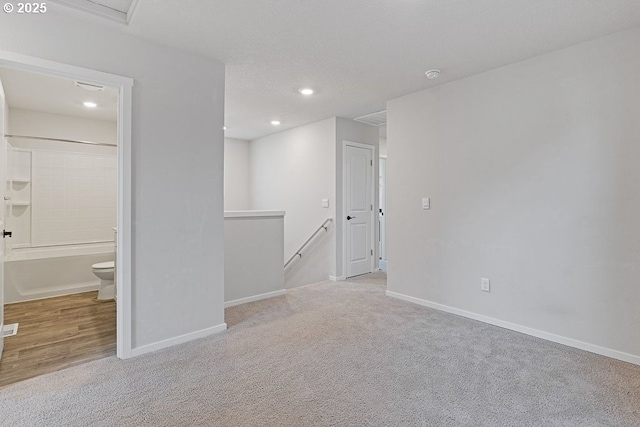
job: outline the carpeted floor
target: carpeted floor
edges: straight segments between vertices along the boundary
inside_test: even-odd
[[[284,296],[227,309],[228,332],[124,362],[110,357],[0,389],[0,426],[175,426],[310,426],[400,426],[640,426],[640,367],[386,297],[384,293],[384,275],[378,274],[345,282],[324,282],[292,290]]]

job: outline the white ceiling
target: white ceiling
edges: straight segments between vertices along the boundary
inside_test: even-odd
[[[101,92],[94,92],[76,87],[73,80],[66,79],[10,69],[0,68],[0,76],[5,92],[7,102],[10,108],[17,108],[64,115],[110,121],[115,123],[117,116],[118,90],[113,88],[106,88]],[[91,101],[97,103],[98,107],[90,109],[82,104],[86,101]]]
[[[139,2],[136,12],[126,30],[149,39],[218,59],[226,64],[226,136],[250,139],[337,115],[351,118],[385,109],[387,100],[409,93],[522,60],[605,35],[640,25],[639,0],[217,0],[165,0]],[[434,81],[426,79],[423,72],[432,68],[442,68],[441,78]],[[311,86],[318,92],[310,97],[302,97],[296,90],[303,86]],[[268,123],[278,118],[283,124],[276,128]]]

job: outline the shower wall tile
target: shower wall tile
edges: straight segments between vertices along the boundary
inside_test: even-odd
[[[6,216],[5,219],[7,228],[13,231],[13,237],[5,242],[8,250],[16,248],[29,247],[31,244],[31,207],[29,204],[31,201],[31,150],[16,149],[10,146],[7,150],[7,172],[8,170],[7,178],[11,178],[13,182],[9,188],[7,194],[14,204],[7,204]]]
[[[117,156],[34,150],[33,157],[32,246],[42,246],[113,241],[113,232],[112,227],[116,227],[117,203]]]

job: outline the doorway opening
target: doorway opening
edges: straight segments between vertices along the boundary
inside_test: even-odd
[[[348,278],[373,272],[375,268],[375,258],[376,227],[377,208],[374,213],[375,197],[374,172],[375,146],[348,141],[343,141],[343,203],[345,218],[343,222],[343,255],[345,277]]]
[[[94,71],[0,52],[0,78],[4,93],[2,123],[2,173],[4,177],[2,218],[5,237],[1,243],[0,316],[3,325],[18,323],[18,333],[0,344],[0,386],[37,375],[110,355],[129,358],[131,350],[130,234],[131,229],[130,176],[131,80]]]

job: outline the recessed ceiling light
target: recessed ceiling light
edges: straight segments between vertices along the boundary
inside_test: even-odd
[[[280,121],[276,120],[272,120],[270,123],[275,126],[280,125],[281,123]]]
[[[304,95],[312,95],[314,92],[314,90],[310,88],[303,88],[299,89],[299,92]]]
[[[433,69],[426,72],[425,73],[428,79],[434,79],[438,78],[441,72],[441,71],[437,69]]]
[[[83,103],[84,106],[88,108],[96,108],[97,106],[97,104],[95,102],[87,101]]]
[[[223,126],[223,130],[225,130],[226,132],[227,128],[226,126],[225,126]]]

